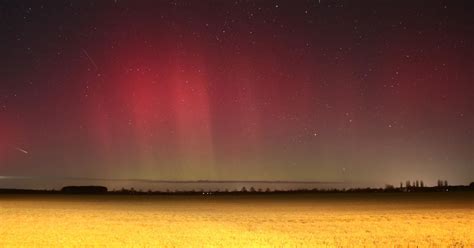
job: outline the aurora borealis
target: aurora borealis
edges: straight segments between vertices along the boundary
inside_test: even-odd
[[[126,1],[0,1],[0,176],[114,178],[166,180],[248,180],[349,181],[379,184],[421,179],[432,185],[439,177],[455,184],[473,182],[474,152],[473,3],[468,1]]]

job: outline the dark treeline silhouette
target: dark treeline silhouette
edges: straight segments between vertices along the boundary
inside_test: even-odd
[[[97,194],[120,195],[239,195],[292,194],[304,193],[306,194],[329,193],[399,193],[422,192],[451,192],[474,191],[474,181],[468,185],[458,185],[456,186],[448,185],[446,181],[439,181],[443,182],[434,187],[426,187],[422,181],[417,183],[411,184],[408,180],[404,187],[402,183],[399,188],[392,185],[387,185],[383,188],[361,188],[339,189],[320,189],[316,188],[312,189],[282,190],[277,190],[268,188],[264,189],[251,187],[248,189],[243,186],[240,190],[234,189],[236,190],[197,190],[179,191],[181,190],[172,191],[168,190],[164,191],[157,191],[147,190],[149,191],[136,190],[133,188],[108,191],[107,187],[99,186],[69,186],[63,187],[60,191],[56,190],[40,190],[18,189],[0,189],[0,194]]]
[[[102,186],[65,186],[67,187],[63,187],[61,190],[62,193],[73,194],[103,194],[108,192],[108,190],[106,187]]]

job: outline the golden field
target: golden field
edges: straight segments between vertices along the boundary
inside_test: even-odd
[[[60,196],[6,195],[0,196],[0,247],[474,247],[474,193],[361,194],[331,194],[284,196],[131,196]]]

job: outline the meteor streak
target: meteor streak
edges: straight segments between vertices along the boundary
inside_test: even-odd
[[[98,70],[98,66],[97,65],[94,61],[90,56],[86,50],[84,49],[82,49],[82,50],[85,55],[89,60],[93,66],[94,66],[96,70]]]
[[[29,152],[21,148],[17,147],[15,147],[15,149],[25,154],[28,154]]]

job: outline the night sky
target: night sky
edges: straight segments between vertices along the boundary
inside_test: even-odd
[[[20,1],[0,1],[0,176],[54,177],[121,178],[164,180],[252,180],[343,181],[397,184],[401,181],[420,179],[431,185],[439,178],[454,184],[467,183],[474,180],[474,115],[473,48],[474,38],[474,1],[205,1]]]

